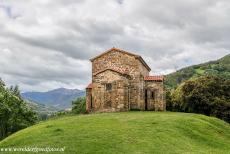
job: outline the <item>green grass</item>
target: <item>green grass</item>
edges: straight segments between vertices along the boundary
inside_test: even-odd
[[[84,153],[102,154],[121,153],[139,154],[148,153],[160,153],[164,154],[171,153],[179,154],[184,153],[188,154],[193,153],[204,153],[225,154],[230,153],[230,125],[225,122],[218,119],[196,114],[177,113],[169,112],[125,112],[121,113],[111,113],[95,114],[75,116],[64,117],[47,121],[36,125],[18,132],[10,136],[1,142],[0,143],[0,148],[5,147],[55,147],[65,147],[65,153],[69,154]]]
[[[203,75],[205,72],[205,70],[199,69],[195,69],[195,72],[200,75]]]

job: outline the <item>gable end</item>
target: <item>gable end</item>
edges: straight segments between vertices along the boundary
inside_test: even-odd
[[[99,58],[104,55],[110,52],[114,51],[118,51],[129,55],[134,57],[140,61],[146,68],[148,71],[151,71],[151,69],[140,55],[137,55],[123,50],[116,48],[114,48],[114,47],[110,49],[95,57],[89,60],[92,62],[96,59]]]

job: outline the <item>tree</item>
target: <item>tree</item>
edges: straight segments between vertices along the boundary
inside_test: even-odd
[[[187,112],[199,113],[204,114],[210,116],[215,116],[230,122],[230,80],[228,79],[221,78],[216,76],[212,76],[208,75],[210,76],[202,76],[198,78],[190,80],[187,81],[183,83],[171,93],[171,101],[173,110]]]
[[[78,98],[74,101],[72,101],[72,112],[78,114],[87,112],[86,111],[86,98],[85,97],[82,97]]]
[[[10,89],[5,88],[3,84],[0,84],[0,139],[2,139],[15,132],[19,130],[27,127],[35,123],[37,119],[35,112],[34,112],[28,108],[26,104],[23,100],[20,95],[20,92],[18,86],[13,87],[9,88]]]
[[[20,93],[19,86],[17,85],[15,86],[10,86],[10,87],[9,91],[13,93],[12,94],[16,96],[21,99],[22,98]]]

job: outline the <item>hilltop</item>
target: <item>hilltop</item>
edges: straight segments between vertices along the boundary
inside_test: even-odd
[[[76,153],[131,153],[208,153],[228,153],[230,150],[230,125],[221,120],[214,118],[196,114],[168,112],[124,112],[122,113],[108,113],[73,116],[64,117],[43,122],[18,132],[12,135],[0,142],[0,147],[31,147],[35,146],[40,147],[65,147],[65,153],[73,154]]]
[[[179,70],[173,73],[166,75],[166,79],[165,83],[167,88],[174,88],[179,84],[189,79],[197,77],[203,75],[207,74],[211,75],[215,75],[228,79],[230,79],[230,53],[222,58],[214,61],[207,62],[202,64],[190,66]]]

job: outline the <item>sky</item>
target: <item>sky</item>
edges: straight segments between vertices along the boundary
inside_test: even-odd
[[[230,53],[230,0],[117,0],[0,0],[0,77],[4,80],[7,85],[18,85],[22,91],[45,91],[61,87],[83,89],[91,82],[91,64],[89,59],[113,47],[115,47],[141,55],[152,69],[151,75],[160,75],[170,73],[187,66],[217,59]]]

